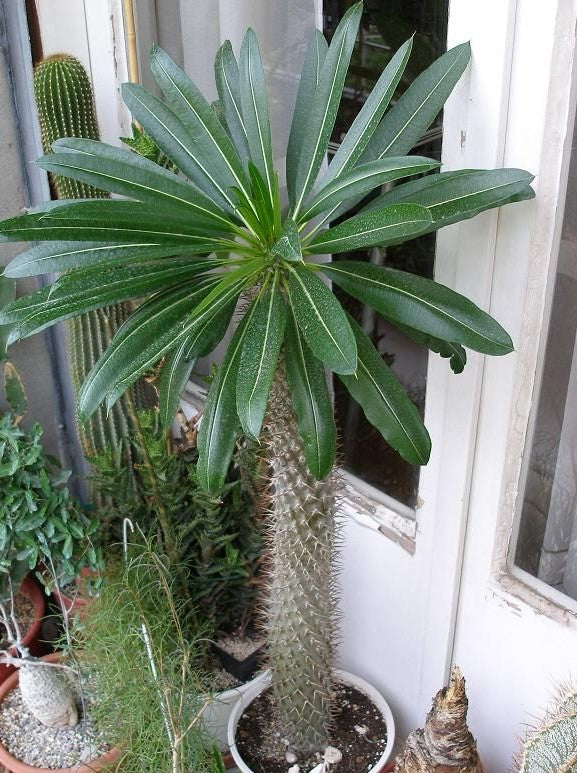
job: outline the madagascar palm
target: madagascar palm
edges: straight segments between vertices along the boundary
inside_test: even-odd
[[[4,239],[39,242],[8,265],[8,276],[27,276],[51,271],[66,272],[51,286],[11,303],[0,321],[13,323],[12,340],[28,336],[59,320],[119,301],[145,297],[86,379],[79,396],[79,416],[86,420],[104,400],[111,406],[136,379],[164,359],[159,389],[161,417],[168,426],[196,358],[209,353],[224,336],[238,307],[238,322],[209,393],[199,435],[199,479],[211,492],[220,491],[239,429],[266,444],[272,477],[270,627],[269,646],[276,702],[284,734],[295,748],[320,747],[328,740],[331,712],[334,623],[332,575],[335,493],[331,472],[335,460],[336,431],[325,372],[334,372],[386,440],[410,463],[425,464],[431,444],[418,412],[367,336],[342,307],[322,278],[328,279],[422,343],[450,359],[455,370],[463,368],[465,347],[494,356],[511,352],[511,339],[498,323],[464,297],[435,282],[400,271],[355,261],[315,262],[315,256],[402,242],[500,205],[532,196],[529,173],[515,169],[458,171],[429,174],[378,195],[356,215],[342,218],[371,191],[395,180],[437,170],[436,161],[407,154],[435,118],[470,59],[467,43],[452,49],[421,74],[385,114],[410,55],[411,39],[392,57],[325,173],[323,165],[361,15],[362,3],[348,9],[329,46],[320,32],[313,34],[306,55],[286,155],[287,206],[282,206],[273,159],[265,82],[257,41],[252,29],[244,37],[238,64],[228,40],[218,51],[215,70],[220,102],[212,106],[163,50],[153,49],[151,67],[166,102],[134,84],[124,86],[124,98],[134,117],[181,172],[178,176],[135,154],[93,140],[63,139],[54,143],[54,153],[38,161],[43,168],[127,197],[120,200],[51,203],[0,225]]]

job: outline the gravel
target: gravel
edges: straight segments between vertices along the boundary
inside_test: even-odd
[[[33,717],[23,704],[19,690],[11,690],[0,706],[0,741],[14,757],[29,765],[47,768],[64,768],[92,761],[103,754],[111,748],[99,734],[90,718],[82,718],[74,728],[48,728]],[[88,711],[93,701],[90,695],[85,695]],[[79,717],[83,711],[78,701]]]

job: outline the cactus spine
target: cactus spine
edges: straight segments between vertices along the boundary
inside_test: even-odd
[[[271,497],[269,527],[270,553],[270,584],[267,608],[267,621],[269,659],[274,674],[273,689],[283,737],[290,738],[292,747],[299,750],[322,749],[328,743],[332,709],[335,626],[335,597],[332,571],[335,541],[335,482],[332,476],[318,482],[309,472],[292,407],[291,394],[281,365],[271,389],[265,426],[264,441],[271,470]]]
[[[529,732],[520,753],[519,766],[519,773],[577,773],[577,687],[573,686],[561,691],[551,708],[546,714],[541,724]]]
[[[55,54],[40,62],[34,72],[34,86],[44,151],[50,153],[55,140],[62,137],[77,137],[99,140],[99,133],[90,81],[84,67],[75,57],[65,54]],[[132,311],[131,304],[115,304],[71,319],[67,324],[69,361],[74,388],[77,392],[91,369],[109,345],[117,329]],[[129,448],[127,442],[129,425],[126,398],[122,398],[108,413],[101,407],[91,420],[78,430],[86,457],[102,454],[107,448],[118,454]],[[109,194],[90,185],[56,175],[50,175],[57,198],[106,198]]]

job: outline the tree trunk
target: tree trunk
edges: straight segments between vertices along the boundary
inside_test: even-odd
[[[271,494],[269,528],[270,566],[270,593],[267,603],[269,660],[273,673],[273,692],[282,735],[296,751],[322,749],[328,744],[333,696],[333,678],[335,627],[334,612],[335,608],[333,567],[335,536],[335,482],[331,474],[323,481],[317,481],[309,472],[296,422],[284,368],[281,363],[271,390],[263,437],[271,474]]]

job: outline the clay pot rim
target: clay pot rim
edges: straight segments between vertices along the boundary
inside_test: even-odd
[[[29,765],[17,759],[6,748],[0,741],[0,763],[13,773],[94,773],[101,770],[107,765],[114,762],[118,757],[120,750],[115,746],[103,755],[88,764],[84,764],[70,768],[42,768]],[[0,686],[0,705],[11,690],[15,689],[18,683],[19,674],[17,670],[7,678]],[[54,653],[41,658],[49,662],[57,662],[61,657],[60,653]]]
[[[33,574],[29,573],[22,582],[19,590],[34,604],[34,618],[27,630],[23,638],[23,645],[28,647],[41,641],[40,637],[42,624],[46,611],[47,599],[43,589]],[[14,667],[6,664],[0,664],[0,685],[14,672]],[[9,654],[13,656],[17,654],[15,648],[9,648]],[[34,654],[39,654],[35,650]]]

